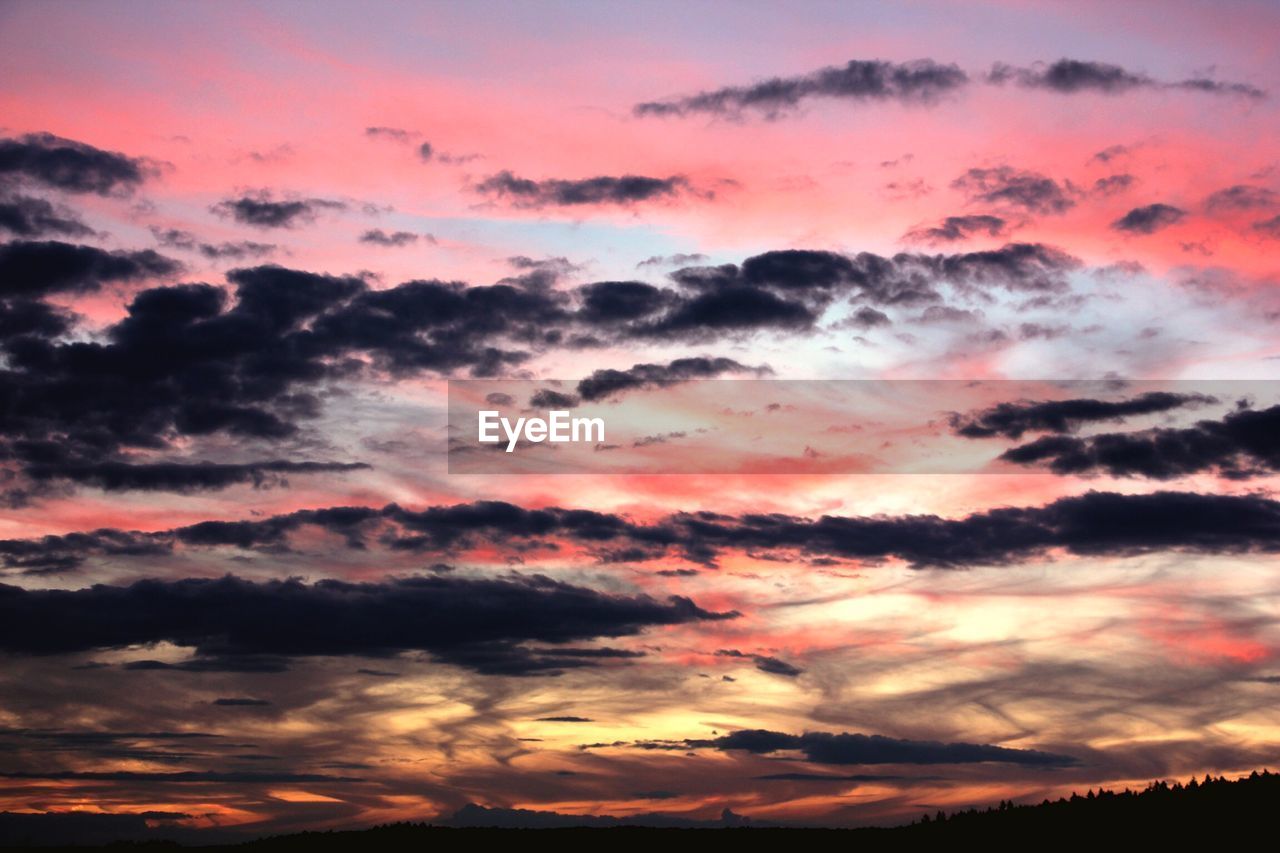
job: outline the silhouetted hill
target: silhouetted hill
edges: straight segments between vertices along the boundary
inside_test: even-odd
[[[1117,842],[1183,848],[1193,841],[1221,846],[1249,841],[1270,846],[1280,812],[1280,775],[1262,771],[1234,781],[1208,777],[1185,784],[1157,782],[1140,791],[1093,791],[1030,806],[1003,802],[994,807],[931,815],[908,825],[890,828],[826,829],[756,824],[726,809],[719,820],[694,820],[659,814],[640,816],[645,826],[614,818],[580,818],[549,812],[464,806],[446,825],[400,823],[363,830],[303,833],[265,838],[238,844],[198,847],[208,853],[290,853],[294,851],[415,851],[535,843],[557,850],[599,849],[601,845],[645,843],[679,849],[730,844],[779,844],[846,851],[934,849],[963,840],[991,848],[1054,846],[1064,841],[1107,848]],[[40,849],[86,849],[82,847],[50,847],[47,842],[60,843],[58,831],[42,835],[40,824],[46,816],[0,813],[0,844],[8,848],[48,840]],[[174,841],[140,840],[130,833],[131,840],[110,844],[107,849],[155,851],[184,848]]]

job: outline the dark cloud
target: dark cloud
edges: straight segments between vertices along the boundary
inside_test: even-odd
[[[1102,421],[1123,421],[1126,417],[1167,412],[1178,408],[1215,402],[1214,398],[1199,394],[1182,394],[1167,392],[1149,392],[1129,399],[1113,401],[1084,398],[1047,401],[1022,401],[1011,403],[1001,403],[986,409],[961,415],[957,413],[951,416],[950,425],[957,434],[971,438],[1002,436],[1019,440],[1025,432],[1044,432],[1063,433],[1074,432],[1081,424]]]
[[[116,455],[123,449],[154,451],[169,447],[176,435],[197,436],[223,432],[247,438],[279,440],[297,431],[290,419],[315,404],[289,393],[296,381],[321,378],[330,371],[319,362],[324,352],[310,354],[287,334],[331,302],[365,287],[359,279],[334,279],[269,268],[235,271],[229,276],[239,284],[237,307],[224,312],[224,291],[203,284],[141,291],[129,306],[127,317],[108,330],[103,341],[58,343],[28,336],[9,342],[9,365],[0,375],[5,457],[37,480],[64,478],[116,488],[208,487],[309,470],[335,470],[334,464],[276,461],[239,464],[166,461]],[[88,288],[105,276],[133,276],[165,268],[171,263],[152,253],[114,254],[61,244],[38,244],[23,259],[40,258],[44,275],[24,280],[47,289]]]
[[[475,188],[479,193],[509,200],[518,207],[568,206],[591,204],[625,205],[665,198],[673,198],[689,192],[691,188],[687,180],[680,176],[661,178],[633,175],[626,175],[618,177],[603,176],[581,179],[560,179],[532,180],[518,177],[509,171],[502,171],[481,181]]]
[[[351,463],[273,460],[246,463],[178,462],[145,463],[72,461],[56,457],[44,462],[32,457],[25,468],[25,473],[36,481],[63,480],[96,487],[108,492],[133,490],[148,491],[187,492],[222,489],[235,484],[250,484],[257,488],[286,486],[288,474],[310,474],[328,472],[345,472],[370,468],[366,463]]]
[[[1191,78],[1168,85],[1172,88],[1218,95],[1238,96],[1253,99],[1262,99],[1268,97],[1268,92],[1249,84],[1219,81],[1208,78]]]
[[[890,101],[929,103],[968,84],[968,76],[955,64],[944,65],[926,59],[906,63],[854,60],[843,66],[829,66],[805,75],[772,78],[751,85],[724,87],[670,100],[641,103],[634,107],[636,116],[679,116],[695,113],[735,115],[750,111],[773,117],[798,106],[802,101],[812,98],[829,98],[858,101]]]
[[[416,132],[393,127],[379,126],[371,126],[365,128],[365,135],[372,138],[383,138],[392,140],[398,142],[409,142],[420,135]]]
[[[605,369],[595,371],[588,377],[578,382],[576,389],[580,399],[587,401],[595,401],[608,398],[627,390],[650,387],[665,387],[690,380],[712,378],[729,373],[749,373],[759,376],[772,372],[766,367],[750,367],[724,357],[689,357],[675,360],[666,364],[637,364],[625,370]]]
[[[1131,153],[1131,149],[1128,145],[1116,144],[1096,152],[1090,159],[1104,164],[1126,156]]]
[[[810,555],[876,560],[892,556],[917,566],[956,566],[1012,563],[1059,549],[1080,555],[1128,555],[1160,550],[1182,550],[1206,553],[1274,552],[1280,549],[1280,503],[1256,496],[1204,495],[1166,492],[1144,495],[1126,495],[1092,492],[1034,508],[999,508],[951,520],[930,516],[904,516],[893,518],[855,518],[826,516],[816,521],[768,514],[734,517],[695,514],[671,519],[686,554],[714,554],[718,548],[791,549]]]
[[[347,303],[334,306],[315,320],[308,339],[323,349],[369,351],[383,368],[396,375],[427,371],[448,372],[469,367],[474,375],[495,375],[506,367],[524,362],[530,355],[525,351],[500,349],[495,342],[507,339],[534,346],[550,346],[558,340],[554,335],[548,339],[548,328],[566,325],[571,319],[567,295],[551,291],[533,281],[470,287],[461,283],[419,280],[381,291],[363,290]]]
[[[907,777],[879,774],[828,774],[797,772],[787,772],[785,773],[768,774],[754,777],[759,780],[799,782],[878,782],[903,780]],[[929,777],[912,777],[917,779]]]
[[[748,258],[743,262],[740,272],[742,282],[747,285],[771,288],[782,292],[813,291],[827,290],[838,287],[856,276],[857,270],[853,261],[843,255],[832,252],[808,250],[781,250],[768,252]]]
[[[1047,89],[1063,93],[1075,93],[1085,91],[1098,91],[1108,93],[1120,93],[1134,88],[1154,86],[1154,81],[1145,75],[1132,72],[1114,64],[1066,59],[1062,59],[1048,65],[1041,63],[1029,68],[1021,68],[1002,63],[996,63],[987,75],[988,81],[997,84],[1014,82],[1023,87]]]
[[[150,231],[160,245],[199,253],[210,260],[246,260],[258,258],[271,254],[277,250],[277,245],[246,241],[211,243],[201,241],[191,232],[179,229],[165,229],[152,226]]]
[[[0,345],[5,345],[13,339],[55,337],[63,334],[71,328],[71,317],[64,311],[36,300],[20,299],[0,299]]]
[[[424,142],[419,145],[418,150],[419,157],[425,162],[429,161],[433,158],[434,152],[433,146],[428,142]]]
[[[371,229],[362,233],[358,240],[362,243],[392,247],[401,247],[415,244],[419,239],[419,235],[411,232],[404,231],[386,232],[381,229]]]
[[[922,256],[900,255],[893,258],[903,272],[929,276],[964,290],[972,290],[994,285],[1013,292],[1026,291],[1058,291],[1066,288],[1065,274],[1081,267],[1080,261],[1062,250],[1036,243],[1012,243],[997,249],[950,255]]]
[[[525,359],[523,353],[496,348],[489,339],[502,335],[537,344],[548,326],[569,321],[562,294],[516,285],[468,288],[460,284],[418,281],[375,292],[360,278],[317,275],[270,266],[235,270],[226,275],[237,291],[232,307],[224,290],[207,285],[185,285],[144,290],[128,305],[126,317],[92,342],[60,342],[50,339],[67,328],[57,311],[28,302],[4,304],[0,325],[8,341],[8,363],[0,375],[0,457],[43,479],[62,477],[112,486],[161,488],[163,484],[257,482],[262,475],[335,469],[303,462],[195,463],[120,455],[125,451],[160,451],[173,447],[176,438],[224,434],[275,442],[297,434],[297,421],[314,415],[320,404],[306,389],[363,368],[352,356],[363,353],[379,368],[395,373],[468,368],[480,376]],[[174,270],[174,263],[152,252],[116,253],[58,243],[12,243],[0,248],[0,276],[10,296],[96,289],[102,281],[125,280]]]
[[[1004,218],[991,215],[948,216],[936,225],[914,229],[905,235],[906,239],[928,242],[952,242],[966,239],[977,234],[984,234],[991,237],[1003,236],[1008,223]]]
[[[128,193],[141,184],[147,175],[148,167],[143,160],[46,133],[37,133],[15,138],[0,139],[0,175],[57,189],[65,192],[107,195]]]
[[[53,293],[84,293],[98,290],[103,284],[136,281],[176,274],[182,269],[180,264],[151,250],[133,251],[108,251],[94,247],[55,241],[14,241],[0,245],[0,300],[15,297],[37,297]]]
[[[387,540],[393,548],[409,551],[440,550],[485,540],[495,534],[526,539],[559,536],[578,541],[599,543],[622,539],[634,539],[666,544],[674,544],[673,531],[657,529],[651,532],[635,526],[621,516],[585,510],[568,510],[556,508],[530,510],[501,501],[483,501],[446,507],[440,506],[414,511],[391,505],[381,512],[399,528]],[[309,519],[299,519],[298,523],[310,523]]]
[[[708,257],[699,253],[677,253],[669,256],[654,255],[636,264],[637,268],[641,268],[653,266],[684,266],[704,263]]]
[[[118,770],[110,771],[0,772],[0,778],[29,780],[92,781],[166,783],[198,783],[202,782],[240,784],[307,783],[360,782],[360,778],[320,774],[281,772],[222,771],[137,771]]]
[[[951,186],[964,193],[970,201],[1003,206],[1044,215],[1061,214],[1075,206],[1076,202],[1072,188],[1036,172],[1016,169],[1008,166],[989,168],[972,168],[952,182]]]
[[[942,298],[936,288],[945,283],[965,292],[995,286],[1013,291],[1030,290],[1058,290],[1065,287],[1064,274],[1080,265],[1078,261],[1060,250],[1038,244],[1012,243],[998,249],[946,255],[930,255],[902,253],[886,259],[864,253],[857,258],[863,273],[859,277],[859,295],[875,303],[908,305],[935,302]]]
[[[625,816],[567,814],[551,811],[481,806],[473,803],[462,807],[442,823],[446,826],[463,828],[543,829],[647,827],[669,829],[701,829],[741,826],[752,822],[725,808],[719,820],[703,820],[679,814],[651,813],[636,813]]]
[[[626,537],[667,545],[674,544],[674,531],[641,531],[618,516],[579,510],[528,510],[502,501],[431,507],[414,512],[394,504],[383,507],[336,507],[298,512],[261,519],[229,522],[207,521],[166,531],[146,533],[108,529],[28,540],[0,540],[0,552],[9,567],[33,569],[71,568],[87,556],[138,556],[167,554],[177,545],[191,547],[280,548],[286,546],[290,535],[304,528],[322,529],[340,537],[352,548],[365,549],[367,539],[382,526],[387,527],[377,539],[386,546],[403,551],[444,551],[495,535],[524,539],[560,535],[588,542],[601,542]]]
[[[286,672],[289,668],[289,661],[286,657],[262,655],[209,655],[176,662],[167,662],[149,659],[134,660],[123,664],[122,669],[129,671],[166,671],[196,673],[250,673],[254,674]]]
[[[647,323],[637,324],[630,330],[634,336],[695,341],[765,329],[797,331],[812,327],[820,314],[812,306],[784,297],[769,289],[730,285],[709,289],[673,301],[670,309],[664,314]]]
[[[1132,175],[1128,174],[1115,174],[1095,180],[1091,192],[1096,196],[1101,196],[1105,197],[1119,194],[1129,190],[1137,183],[1137,179]]]
[[[685,742],[692,748],[712,748],[724,751],[742,751],[757,754],[797,751],[812,763],[834,765],[907,764],[961,764],[994,762],[1051,768],[1069,766],[1079,763],[1073,757],[1034,750],[1008,748],[985,744],[906,740],[875,735],[846,733],[809,732],[797,735],[765,730],[742,730],[710,740],[690,740]]]
[[[933,303],[942,298],[938,288],[945,284],[966,293],[994,286],[1014,291],[1062,290],[1066,287],[1065,274],[1081,263],[1066,253],[1044,245],[1013,243],[997,249],[965,253],[930,255],[904,252],[889,258],[866,252],[851,256],[827,251],[789,250],[766,252],[747,259],[741,265],[727,264],[711,267],[685,267],[670,274],[679,289],[660,288],[643,282],[601,282],[579,288],[583,317],[621,337],[682,339],[695,342],[765,330],[785,331],[811,328],[828,306],[841,297],[856,297],[881,305]]]
[[[1006,451],[1000,458],[1019,464],[1045,466],[1057,474],[1068,475],[1108,474],[1112,476],[1169,479],[1207,471],[1234,478],[1257,476],[1280,471],[1280,405],[1263,410],[1242,409],[1228,414],[1220,420],[1203,420],[1187,428],[1158,428],[1128,433],[1105,433],[1086,437],[1050,436]]]
[[[757,669],[766,673],[780,675],[788,677],[795,677],[803,674],[804,670],[791,664],[774,657],[762,655],[755,655],[754,659]]]
[[[671,432],[655,434],[643,436],[633,441],[632,446],[634,448],[646,447],[659,444],[664,444],[673,439],[678,439],[686,437],[687,433],[683,431],[675,431]]]
[[[1063,325],[1053,326],[1036,323],[1020,323],[1018,329],[1018,335],[1021,340],[1052,340],[1062,337],[1071,333],[1071,327]]]
[[[1280,195],[1265,187],[1246,185],[1235,185],[1214,192],[1205,199],[1205,208],[1211,211],[1268,209],[1280,205]]]
[[[0,302],[0,338],[7,356],[0,377],[0,463],[42,483],[65,480],[114,488],[214,488],[235,483],[271,484],[290,472],[345,469],[340,461],[288,460],[269,450],[235,460],[201,458],[200,444],[223,434],[268,445],[294,439],[321,410],[319,390],[365,375],[501,375],[547,351],[638,340],[695,343],[771,331],[813,328],[826,309],[842,298],[889,306],[937,303],[944,285],[965,296],[998,287],[1016,292],[1059,292],[1079,261],[1050,246],[1017,243],[990,250],[953,254],[848,255],[814,250],[767,251],[736,264],[675,269],[668,287],[639,282],[598,282],[574,288],[556,286],[573,268],[561,259],[520,261],[517,274],[487,287],[421,279],[375,290],[364,277],[317,274],[272,265],[233,269],[225,275],[229,287],[195,284],[151,288],[137,293],[120,321],[94,335],[71,338],[72,317],[37,298],[50,293],[91,291],[106,283],[174,273],[178,264],[154,252],[115,252],[63,243],[14,242],[0,247],[0,281],[8,288]],[[576,392],[586,400],[616,389],[761,370],[724,358],[696,357],[592,374]],[[188,247],[187,234],[160,231],[157,239]],[[882,314],[862,305],[855,316],[876,323]],[[10,502],[32,497],[10,480]]]
[[[542,722],[581,723],[586,723],[595,722],[592,719],[578,716],[564,715],[566,716],[552,716],[535,718],[537,722]]]
[[[0,230],[5,230],[17,237],[28,238],[46,236],[59,236],[82,237],[92,235],[94,231],[83,223],[74,212],[61,206],[57,206],[44,199],[18,194],[0,194]]]
[[[0,554],[12,568],[73,567],[90,556],[118,554],[161,555],[175,548],[279,549],[287,546],[293,533],[307,526],[329,531],[357,550],[375,546],[405,553],[450,553],[470,547],[521,549],[528,545],[574,543],[605,561],[639,562],[674,555],[708,566],[724,551],[869,561],[897,559],[919,568],[1012,564],[1063,550],[1073,554],[1123,556],[1158,551],[1182,551],[1213,554],[1280,552],[1280,503],[1258,495],[1237,496],[1170,492],[1137,495],[1091,492],[1036,507],[1002,507],[955,518],[924,515],[890,517],[824,516],[817,519],[776,514],[727,515],[708,511],[675,514],[643,524],[618,514],[552,507],[531,510],[497,500],[411,510],[392,504],[382,508],[338,507],[237,522],[211,521],[172,530],[147,533],[107,530],[37,539],[0,541]],[[1255,441],[1270,448],[1275,440],[1262,438]]]
[[[256,259],[272,254],[279,248],[274,244],[269,244],[252,241],[226,241],[215,244],[200,242],[197,247],[200,253],[207,258],[215,260],[227,260],[240,261]]]
[[[1038,63],[1030,67],[1017,67],[1002,63],[994,64],[987,76],[988,82],[1000,85],[1011,82],[1023,87],[1043,89],[1065,94],[1092,92],[1119,94],[1138,89],[1170,89],[1259,98],[1265,97],[1266,93],[1252,85],[1217,81],[1207,78],[1194,78],[1168,83],[1158,81],[1143,73],[1131,71],[1120,66],[1108,63],[1067,59],[1063,58],[1050,64]]]
[[[417,577],[358,584],[326,579],[309,585],[297,580],[254,582],[228,576],[219,579],[143,580],[128,586],[99,585],[79,590],[29,590],[0,584],[0,649],[13,653],[43,655],[166,642],[193,649],[196,655],[360,656],[381,657],[408,651],[425,651],[440,660],[485,673],[517,675],[558,672],[567,668],[595,665],[596,657],[559,651],[569,642],[634,635],[650,627],[731,618],[736,615],[701,610],[690,599],[672,596],[666,600],[605,593],[536,576],[499,579]]]
[[[676,298],[672,292],[643,282],[631,281],[603,281],[582,286],[578,290],[581,304],[580,315],[586,322],[606,326],[645,319],[670,306]]]
[[[927,324],[940,323],[951,323],[974,324],[981,320],[984,314],[979,310],[971,310],[961,309],[950,306],[934,305],[927,308],[915,318],[915,322]]]
[[[891,325],[892,321],[885,313],[863,305],[850,317],[849,325],[859,328],[868,329],[880,326]]]
[[[1132,209],[1110,226],[1115,230],[1141,234],[1150,234],[1176,223],[1185,217],[1185,211],[1165,203],[1157,203]]]
[[[81,745],[115,744],[124,742],[147,741],[202,741],[222,738],[219,734],[199,731],[177,731],[157,730],[135,731],[69,730],[57,729],[0,729],[0,737],[31,740],[50,743],[59,747]]]
[[[560,282],[564,278],[581,271],[581,267],[564,257],[555,257],[533,258],[522,255],[507,257],[507,263],[518,271],[517,275],[502,279],[499,283],[519,284],[528,288],[538,290],[549,288]]]
[[[572,408],[578,405],[580,401],[577,396],[544,388],[537,391],[532,395],[529,401],[529,406],[533,408],[546,409],[565,409]]]
[[[323,210],[344,210],[347,206],[345,202],[319,198],[275,200],[269,192],[261,191],[223,200],[209,209],[218,215],[233,219],[237,222],[259,228],[289,228],[313,222]]]
[[[734,649],[721,649],[716,652],[716,656],[737,658],[751,660],[759,671],[787,677],[796,677],[803,674],[804,670],[791,664],[774,657],[760,654],[750,654]]]
[[[243,697],[216,698],[212,704],[216,706],[229,707],[262,707],[269,706],[273,703],[267,700]]]

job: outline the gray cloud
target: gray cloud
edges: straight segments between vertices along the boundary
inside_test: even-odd
[[[853,60],[842,66],[829,66],[807,74],[788,77],[776,77],[745,86],[729,86],[669,100],[642,103],[634,106],[636,116],[679,116],[695,113],[734,115],[752,111],[771,117],[798,106],[804,101],[813,98],[826,98],[855,101],[898,101],[927,103],[965,86],[970,78],[955,64],[943,65],[927,59],[903,63],[880,61]]]

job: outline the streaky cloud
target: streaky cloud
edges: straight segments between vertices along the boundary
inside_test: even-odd
[[[896,63],[880,60],[852,60],[842,66],[828,66],[808,74],[786,77],[775,77],[745,86],[728,86],[670,100],[639,103],[632,109],[636,116],[681,116],[696,113],[730,116],[752,111],[772,118],[799,106],[804,101],[815,97],[854,101],[888,101],[929,103],[968,84],[969,76],[954,64],[940,64],[928,58],[910,62]]]

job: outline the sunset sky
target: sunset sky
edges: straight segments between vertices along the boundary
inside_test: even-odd
[[[451,817],[463,806],[716,824],[726,809],[759,823],[848,826],[902,823],[931,811],[1274,766],[1280,750],[1280,345],[1279,7],[1270,2],[992,2],[961,3],[0,3],[0,551],[0,812],[102,814],[101,831],[216,838]],[[480,456],[450,418],[450,379],[456,399],[532,412],[540,399],[612,413],[636,428],[573,469],[546,447]]]

